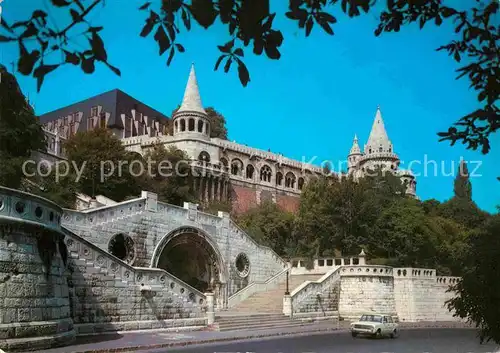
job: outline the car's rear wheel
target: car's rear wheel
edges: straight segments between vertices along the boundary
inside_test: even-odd
[[[355,338],[357,337],[357,333],[355,332],[351,332],[352,337]]]
[[[381,338],[382,336],[381,330],[379,328],[374,335],[374,338]]]
[[[398,337],[398,333],[397,329],[393,329],[395,330],[391,333],[390,337],[393,339]]]

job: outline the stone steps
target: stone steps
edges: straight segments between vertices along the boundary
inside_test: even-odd
[[[247,331],[275,328],[306,326],[317,324],[319,321],[295,319],[291,319],[281,314],[263,313],[252,315],[236,315],[224,316],[216,318],[217,325],[219,331],[238,331],[243,330]]]
[[[286,282],[278,284],[279,286],[268,291],[256,293],[240,303],[234,306],[231,310],[233,312],[260,312],[281,314],[283,309],[283,298],[286,288]],[[289,277],[289,291],[291,292],[296,288],[306,281],[315,281],[322,277],[322,275],[295,275]]]

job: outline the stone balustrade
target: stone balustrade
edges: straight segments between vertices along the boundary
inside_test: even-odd
[[[363,254],[363,256],[351,257],[342,257],[320,258],[312,260],[312,266],[308,268],[307,264],[311,261],[306,259],[300,258],[294,258],[290,259],[288,263],[291,268],[291,275],[305,275],[324,274],[333,269],[339,266],[360,265],[365,265],[365,258]]]

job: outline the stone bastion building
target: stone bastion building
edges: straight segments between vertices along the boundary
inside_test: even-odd
[[[138,101],[119,90],[110,91],[75,104],[45,114],[40,117],[47,135],[48,153],[44,158],[51,160],[65,157],[61,142],[76,132],[89,130],[100,126],[109,128],[121,140],[128,150],[142,155],[156,143],[160,142],[166,146],[174,146],[184,151],[189,155],[193,167],[202,172],[195,181],[193,187],[201,203],[231,200],[235,213],[244,212],[265,200],[271,200],[286,210],[295,211],[298,206],[300,194],[304,186],[314,174],[322,173],[321,167],[287,158],[283,155],[257,149],[226,140],[210,137],[211,126],[201,100],[194,67],[192,65],[181,106],[172,118],[173,135],[167,135],[168,117]],[[355,135],[352,147],[347,157],[347,170],[338,174],[350,173],[357,177],[362,176],[368,168],[379,166],[399,175],[406,188],[409,195],[416,196],[416,181],[410,170],[399,169],[400,160],[393,147],[385,128],[380,109],[377,109],[372,128],[367,142],[362,150]],[[82,207],[86,207],[82,201]]]
[[[314,269],[306,269],[300,261],[288,263],[269,248],[259,245],[222,211],[216,216],[200,212],[195,204],[185,203],[183,207],[157,202],[157,195],[145,191],[136,199],[86,210],[62,209],[48,200],[15,190],[0,187],[0,348],[8,351],[40,349],[72,343],[76,335],[128,330],[167,329],[194,329],[210,326],[214,329],[227,330],[297,325],[304,325],[303,320],[331,320],[350,319],[368,311],[389,313],[401,321],[429,321],[454,320],[444,303],[453,295],[446,290],[459,278],[437,276],[435,269],[395,268],[368,264],[363,252],[355,257],[316,259]]]

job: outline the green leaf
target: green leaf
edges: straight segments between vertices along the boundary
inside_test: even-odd
[[[67,6],[71,4],[71,2],[66,0],[51,0],[52,4],[57,7],[63,7]]]
[[[93,73],[95,70],[95,59],[93,58],[84,58],[81,63],[81,67],[84,73],[89,74]]]
[[[238,56],[243,57],[244,55],[244,53],[242,49],[241,48],[237,48],[236,50],[235,48],[234,54]]]
[[[72,53],[66,50],[63,50],[63,51],[65,55],[65,62],[68,63],[75,65],[79,65],[80,63],[80,58],[74,53]]]
[[[185,27],[186,27],[187,30],[190,30],[191,28],[191,22],[189,17],[188,14],[184,8],[182,8],[181,17]]]
[[[70,14],[72,18],[73,22],[81,22],[82,19],[80,14],[75,10],[74,9],[70,9]]]
[[[248,84],[250,80],[250,78],[248,70],[243,62],[239,61],[238,62],[238,73],[240,81],[245,88]]]
[[[311,17],[309,17],[306,22],[305,26],[306,30],[305,35],[306,33],[306,37],[309,36],[312,30],[314,23],[313,18]]]
[[[158,16],[155,12],[151,11],[150,10],[150,15],[146,20],[146,22],[141,31],[140,34],[141,37],[147,37],[152,31],[154,27],[157,22],[158,18]]]
[[[229,72],[232,62],[232,58],[230,57],[228,57],[228,61],[227,59],[225,66],[224,67],[224,72],[227,73]]]
[[[163,55],[164,52],[170,48],[171,44],[169,39],[162,25],[158,26],[158,27],[154,37],[155,41],[158,43],[159,47],[159,56]]]
[[[169,66],[172,61],[173,58],[175,53],[174,47],[171,47],[168,59],[167,60],[167,66]]]
[[[226,57],[226,55],[222,55],[217,59],[214,69],[214,71],[217,71],[224,57]]]
[[[104,43],[102,39],[98,34],[97,32],[92,32],[92,35],[90,41],[91,47],[96,60],[101,61],[107,61],[107,54],[105,48]]]
[[[33,73],[33,77],[37,78],[37,91],[39,92],[44,80],[45,76],[59,67],[59,65],[45,65],[41,64],[43,65],[38,66]]]
[[[179,43],[176,43],[175,45],[178,51],[182,53],[185,52],[185,48]]]
[[[217,13],[215,9],[214,4],[212,0],[193,0],[189,8],[194,18],[200,25],[206,29],[210,27],[214,23],[217,16]]]
[[[149,9],[149,8],[151,4],[151,2],[147,2],[144,4],[140,7],[139,6],[139,10],[145,10]]]

